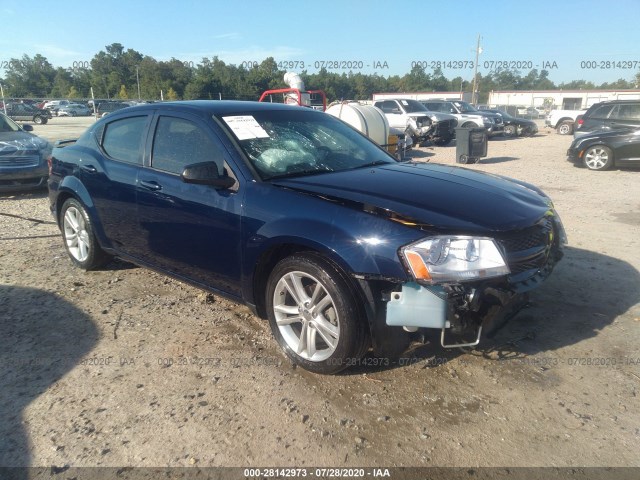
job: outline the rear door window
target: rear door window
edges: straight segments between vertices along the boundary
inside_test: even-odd
[[[402,113],[396,102],[391,100],[386,100],[388,101],[383,101],[376,105],[385,113],[396,113],[394,114]]]
[[[614,105],[603,105],[601,106],[596,108],[590,116],[595,119],[604,119],[608,118],[611,112],[614,107]]]
[[[102,148],[110,158],[128,163],[142,165],[142,142],[146,127],[147,116],[137,116],[117,120],[106,124],[102,138]]]

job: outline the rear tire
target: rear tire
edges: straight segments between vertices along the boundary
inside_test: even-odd
[[[366,324],[353,292],[344,275],[332,264],[321,256],[311,254],[297,254],[282,260],[273,269],[266,286],[266,305],[271,329],[275,339],[292,362],[309,371],[322,374],[333,374],[353,365],[357,365],[358,361],[368,350],[369,340]]]
[[[66,250],[73,263],[80,268],[87,271],[95,269],[105,264],[111,257],[104,252],[98,243],[94,233],[92,221],[83,205],[75,199],[71,198],[64,202],[60,215],[60,225]]]
[[[504,134],[507,136],[513,137],[517,136],[517,128],[513,125],[508,125],[504,127]]]
[[[42,116],[38,115],[33,118],[33,122],[36,124],[42,124],[46,123],[46,122]]]
[[[573,133],[573,122],[567,121],[562,121],[557,127],[557,133],[561,135],[569,135]]]

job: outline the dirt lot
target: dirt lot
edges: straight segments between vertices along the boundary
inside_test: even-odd
[[[514,177],[536,184],[552,196],[567,228],[570,245],[562,262],[545,285],[532,294],[532,306],[518,315],[497,337],[473,351],[445,350],[433,344],[418,347],[390,367],[359,367],[334,377],[316,376],[290,366],[272,339],[267,323],[253,317],[246,308],[149,271],[115,260],[104,270],[85,274],[71,265],[49,212],[45,192],[0,197],[0,466],[375,466],[640,466],[640,354],[638,347],[640,324],[640,171],[620,170],[596,173],[574,167],[564,159],[571,139],[543,130],[534,138],[491,140],[488,159],[468,168]],[[75,137],[91,120],[54,118],[49,125],[35,126],[35,132],[50,139]],[[425,161],[454,164],[455,146],[420,149],[414,154]]]

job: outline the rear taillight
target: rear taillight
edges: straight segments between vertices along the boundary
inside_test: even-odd
[[[578,126],[582,126],[584,122],[584,120],[582,119],[578,119],[577,122]]]
[[[52,157],[50,156],[48,158],[47,156],[48,171],[50,176],[52,173]]]

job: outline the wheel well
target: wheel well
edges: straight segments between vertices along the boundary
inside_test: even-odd
[[[55,207],[56,209],[56,216],[57,220],[60,225],[60,219],[61,211],[62,207],[66,201],[70,198],[76,198],[74,195],[69,192],[61,192],[58,196],[57,198],[57,202]]]
[[[253,295],[257,313],[262,318],[267,319],[265,291],[269,276],[276,264],[285,258],[295,254],[304,253],[318,257],[327,262],[340,273],[356,295],[359,303],[363,300],[363,295],[352,276],[345,272],[343,268],[330,258],[318,251],[306,246],[295,244],[281,244],[270,249],[262,255],[258,262],[254,271],[253,282]]]
[[[266,319],[267,317],[265,300],[265,290],[269,275],[277,263],[285,258],[294,254],[307,251],[317,253],[315,251],[303,246],[294,244],[283,244],[273,247],[265,252],[259,260],[254,271],[253,280],[253,294],[257,312],[260,317]]]
[[[556,125],[558,126],[563,123],[566,122],[574,123],[575,121],[570,117],[565,117],[558,120],[558,121]]]
[[[607,145],[605,144],[599,143],[601,144],[594,144],[590,145],[584,149],[584,153],[585,152],[592,148],[597,147],[603,147],[607,149],[610,153],[611,159],[615,161],[613,149]]]

